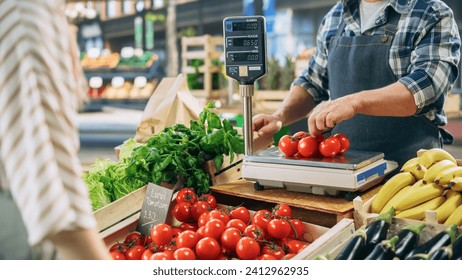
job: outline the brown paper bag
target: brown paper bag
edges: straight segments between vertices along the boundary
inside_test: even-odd
[[[165,128],[175,124],[183,124],[189,127],[190,120],[197,120],[202,108],[197,100],[190,92],[185,77],[181,74],[174,78],[163,78],[149,100],[146,106],[136,132],[134,139],[140,143],[146,143],[153,133],[157,133]]]

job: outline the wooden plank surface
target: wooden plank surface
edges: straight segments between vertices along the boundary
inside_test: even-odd
[[[301,208],[314,211],[341,216],[346,216],[353,212],[353,202],[341,197],[322,195],[317,195],[306,193],[288,191],[284,189],[276,188],[265,188],[264,190],[260,191],[255,190],[252,183],[244,180],[238,180],[231,182],[211,187],[212,191],[218,193],[267,202],[274,203],[286,203],[295,207]],[[361,198],[366,201],[377,193],[380,187],[374,187],[360,194]]]

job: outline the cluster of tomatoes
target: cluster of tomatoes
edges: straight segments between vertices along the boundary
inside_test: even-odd
[[[172,213],[180,225],[175,227],[165,223],[155,225],[150,232],[150,236],[144,236],[137,232],[132,232],[127,235],[124,241],[111,245],[110,252],[113,259],[158,260],[222,260],[226,259],[259,260],[270,260],[289,259],[306,247],[309,243],[300,240],[305,232],[303,223],[298,219],[292,218],[292,209],[286,204],[278,204],[271,211],[265,209],[257,211],[253,214],[245,206],[229,207],[219,207],[214,196],[210,194],[205,194],[198,197],[192,188],[183,188],[177,194],[174,207]]]
[[[322,135],[315,137],[308,134],[307,132],[300,131],[292,135],[285,135],[279,139],[278,146],[279,150],[287,157],[303,157],[307,158],[316,157],[334,157],[337,155],[345,153],[350,148],[350,142],[346,135],[341,133],[336,134],[327,138]]]

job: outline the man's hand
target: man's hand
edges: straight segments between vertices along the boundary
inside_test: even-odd
[[[273,115],[261,114],[254,116],[254,117],[252,121],[252,130],[258,132],[258,135],[262,137],[267,137],[272,136],[279,131],[282,127],[282,121],[277,117]]]
[[[357,112],[355,105],[353,101],[352,96],[347,96],[331,101],[326,101],[321,103],[313,110],[308,119],[308,123],[309,131],[310,135],[319,135],[324,131],[328,129],[333,128],[336,124],[353,117]]]

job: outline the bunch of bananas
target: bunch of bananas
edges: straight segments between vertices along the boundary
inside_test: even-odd
[[[462,226],[462,166],[458,166],[457,162],[451,154],[444,150],[439,148],[425,150],[425,151],[418,156],[407,161],[398,173],[385,182],[373,200],[371,207],[371,212],[376,213],[384,213],[393,206],[396,210],[395,217],[400,218],[423,220],[425,219],[425,210],[435,210],[437,215],[438,222],[447,225],[457,224]]]

